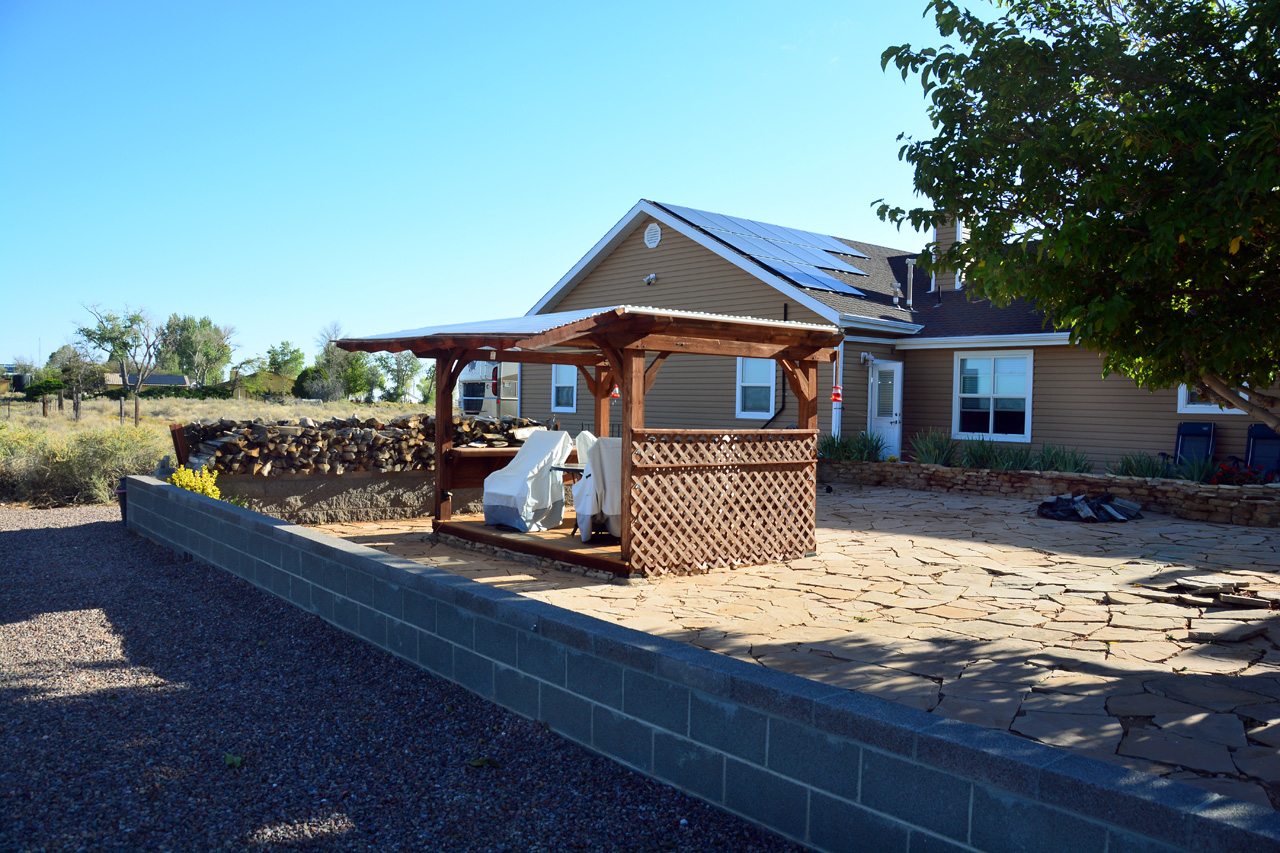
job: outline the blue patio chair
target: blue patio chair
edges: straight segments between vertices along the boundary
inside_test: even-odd
[[[1264,475],[1280,473],[1280,435],[1264,424],[1255,424],[1250,426],[1247,434],[1246,465],[1261,467]]]
[[[1216,434],[1216,424],[1212,422],[1183,422],[1178,425],[1174,460],[1175,464],[1181,465],[1194,460],[1213,458]]]

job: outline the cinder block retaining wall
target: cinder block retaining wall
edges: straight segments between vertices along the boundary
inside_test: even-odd
[[[1280,814],[1187,786],[1088,759],[1010,735],[938,717],[580,615],[168,486],[148,476],[128,479],[128,525],[151,540],[225,569],[346,631],[621,763],[821,851],[989,851],[1280,851]]]
[[[1261,486],[1217,486],[1178,480],[1055,472],[1009,471],[959,468],[917,463],[870,463],[818,460],[818,481],[825,484],[845,483],[994,496],[1023,497],[1040,501],[1055,495],[1110,492],[1116,496],[1141,504],[1143,508],[1187,519],[1253,526],[1280,527],[1280,483]]]

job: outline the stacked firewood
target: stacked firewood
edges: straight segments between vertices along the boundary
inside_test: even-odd
[[[287,473],[310,474],[338,474],[367,471],[390,472],[434,469],[435,419],[425,414],[400,417],[384,424],[375,419],[348,418],[318,422],[310,418],[270,423],[260,421],[208,420],[184,425],[183,430],[189,452],[189,466],[232,475],[278,476]],[[454,446],[485,447],[519,446],[540,424],[526,418],[487,419],[454,417]]]

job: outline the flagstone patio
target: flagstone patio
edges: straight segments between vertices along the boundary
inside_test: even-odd
[[[430,519],[323,525],[319,530],[581,613],[968,722],[994,728],[1255,803],[1280,806],[1280,610],[1269,609],[1280,600],[1280,533],[1154,515],[1126,524],[1076,524],[1037,518],[1035,502],[846,485],[818,496],[818,556],[789,563],[642,582],[614,583],[430,543]],[[1236,606],[1224,606],[1212,590],[1216,583],[1248,584]],[[1200,592],[1176,585],[1196,577]]]

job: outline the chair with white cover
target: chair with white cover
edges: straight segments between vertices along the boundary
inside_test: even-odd
[[[601,437],[587,451],[583,476],[573,487],[574,506],[577,513],[582,541],[587,543],[596,529],[607,529],[613,536],[621,536],[623,487],[622,482],[622,441],[618,438]]]
[[[564,507],[563,479],[550,469],[565,463],[573,446],[568,432],[539,430],[530,435],[509,464],[485,478],[483,500],[485,524],[489,526],[502,525],[524,532],[544,530],[558,526],[563,519]]]

